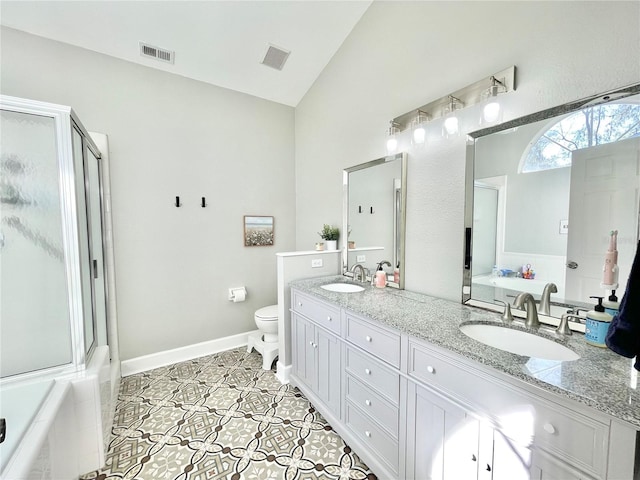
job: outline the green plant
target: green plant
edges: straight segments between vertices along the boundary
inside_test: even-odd
[[[329,241],[332,240],[338,240],[339,236],[339,228],[337,227],[333,227],[327,224],[324,224],[323,227],[322,231],[318,233],[322,239]]]

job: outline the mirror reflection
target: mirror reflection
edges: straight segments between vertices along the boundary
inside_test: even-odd
[[[609,296],[615,284],[603,285],[603,269],[613,230],[617,232],[617,296],[622,298],[638,239],[640,168],[640,96],[635,85],[623,93],[597,97],[596,101],[554,109],[511,122],[488,132],[476,132],[467,166],[473,173],[473,181],[467,181],[467,199],[473,198],[472,216],[467,211],[467,227],[471,226],[471,258],[465,276],[463,299],[494,303],[495,299],[513,303],[513,297],[524,290],[539,299],[547,283],[555,283],[557,292],[551,290],[552,316],[560,316],[570,306],[588,306],[594,303],[590,296]]]
[[[348,233],[342,237],[343,247],[343,265],[345,275],[352,276],[355,265],[362,265],[368,276],[374,274],[377,267],[381,262],[388,279],[388,285],[398,288],[403,288],[404,282],[403,266],[404,262],[404,250],[406,190],[406,167],[407,159],[406,152],[386,157],[345,169],[343,174],[344,192],[343,231]]]

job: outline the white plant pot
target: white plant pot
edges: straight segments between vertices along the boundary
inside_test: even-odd
[[[333,251],[337,250],[337,240],[325,240],[325,244],[327,252],[328,251]]]

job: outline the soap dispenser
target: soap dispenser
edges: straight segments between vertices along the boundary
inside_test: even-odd
[[[598,304],[594,306],[594,309],[587,312],[586,317],[585,340],[588,344],[600,347],[606,347],[605,340],[612,318],[610,314],[606,313],[602,302],[604,297],[592,296],[589,298],[594,298],[598,300]]]
[[[611,294],[608,298],[608,300],[603,302],[603,305],[605,309],[605,313],[607,313],[613,317],[618,313],[620,306],[620,302],[619,304],[618,298],[615,294],[616,290],[611,290]]]
[[[385,288],[387,279],[386,274],[383,269],[381,263],[379,263],[378,266],[377,270],[375,274],[375,286],[379,288]]]

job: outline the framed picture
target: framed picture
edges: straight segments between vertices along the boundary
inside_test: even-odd
[[[274,216],[244,216],[244,246],[270,246],[274,245]]]

